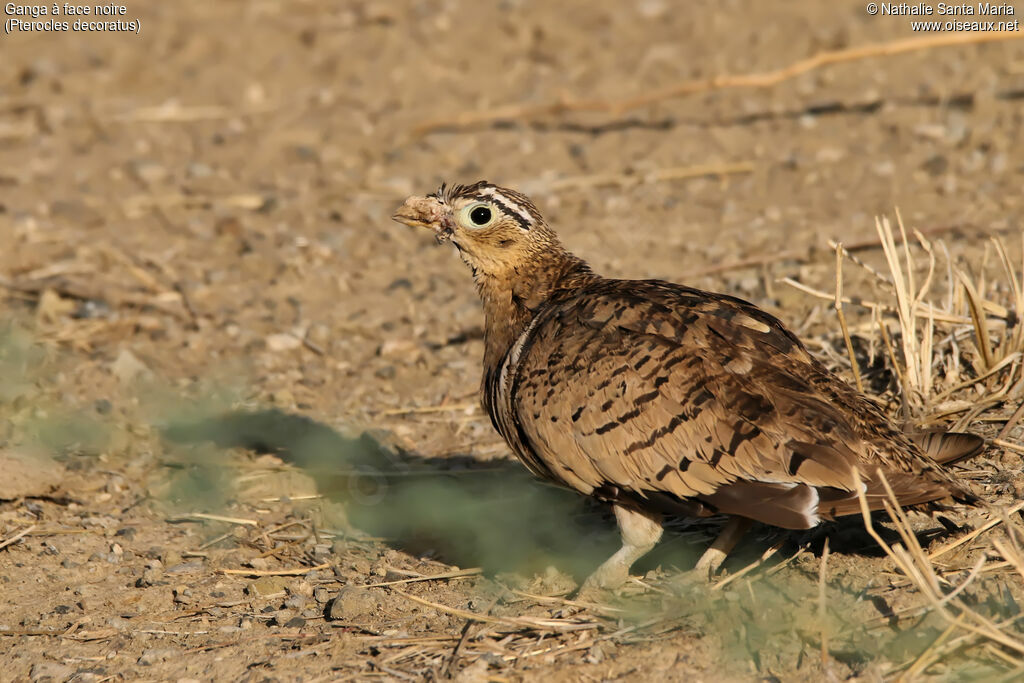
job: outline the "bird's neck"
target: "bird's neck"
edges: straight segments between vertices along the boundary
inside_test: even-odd
[[[583,260],[567,252],[559,250],[534,259],[502,274],[475,273],[475,278],[485,315],[485,345],[484,364],[485,370],[496,370],[509,349],[529,326],[544,304],[597,278]]]

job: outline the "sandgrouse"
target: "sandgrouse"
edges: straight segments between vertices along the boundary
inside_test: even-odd
[[[730,520],[696,567],[710,577],[753,520],[789,529],[807,529],[839,516],[859,513],[858,480],[872,509],[883,508],[882,473],[902,505],[917,506],[948,498],[971,503],[976,498],[940,466],[976,454],[984,444],[978,436],[951,433],[908,436],[863,395],[825,368],[779,320],[742,299],[657,280],[617,280],[597,276],[584,261],[567,251],[531,201],[518,192],[482,181],[471,185],[443,186],[431,195],[409,197],[393,216],[397,222],[432,229],[439,241],[450,240],[472,271],[485,314],[485,346],[481,401],[494,426],[526,467],[538,476],[612,504],[624,545],[588,578],[583,589],[613,588],[627,579],[630,566],[659,541],[663,514],[693,516],[728,515]]]

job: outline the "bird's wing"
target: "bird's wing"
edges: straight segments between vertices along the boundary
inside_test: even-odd
[[[809,528],[822,519],[858,510],[852,467],[870,465],[870,446],[843,406],[833,404],[819,386],[825,380],[808,374],[823,373],[792,334],[770,315],[740,300],[656,282],[609,281],[548,307],[533,327],[513,369],[509,403],[532,454],[558,480],[585,493],[670,508],[675,501],[683,512],[736,514],[787,528]],[[898,461],[886,474],[908,505],[947,496],[947,490],[933,480],[914,476],[914,468]],[[881,493],[868,485],[872,498]]]

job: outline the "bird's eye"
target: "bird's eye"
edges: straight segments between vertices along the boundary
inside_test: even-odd
[[[482,228],[493,224],[497,217],[497,212],[493,205],[487,202],[479,201],[467,205],[462,208],[459,213],[458,221],[463,227],[471,229]]]
[[[480,205],[472,209],[469,215],[472,223],[478,226],[483,226],[490,222],[492,218],[492,212],[490,208],[486,206]]]

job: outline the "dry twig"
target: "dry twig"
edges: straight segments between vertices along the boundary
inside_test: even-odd
[[[554,192],[604,186],[628,187],[641,184],[681,180],[711,176],[720,176],[751,173],[755,168],[754,161],[713,164],[703,164],[659,169],[645,173],[629,173],[597,174],[567,177],[546,182],[542,189],[547,192]]]
[[[821,631],[820,653],[823,665],[827,666],[829,659],[829,636],[827,624],[827,611],[826,588],[827,564],[830,550],[829,545],[828,538],[826,537],[821,560],[819,575],[819,624]]]
[[[1015,505],[1005,512],[1005,516],[994,517],[985,524],[966,535],[942,546],[929,554],[928,559],[933,560],[962,545],[971,541],[981,534],[990,529],[1005,521],[1005,518],[1018,512],[1024,508],[1024,502]]]
[[[238,575],[259,577],[270,576],[299,576],[307,574],[313,571],[330,568],[331,563],[323,563],[315,566],[276,570],[235,569],[218,569],[219,572],[226,575]]]
[[[536,104],[512,104],[492,109],[463,112],[457,115],[429,120],[417,125],[411,132],[418,137],[438,130],[458,130],[476,125],[493,123],[498,121],[525,120],[580,111],[603,112],[615,115],[665,101],[691,95],[728,89],[767,88],[827,65],[879,57],[885,57],[935,48],[1017,39],[1023,36],[1018,32],[1004,31],[980,33],[946,33],[822,52],[771,71],[748,74],[721,75],[710,78],[685,81],[639,95],[620,99],[578,99],[564,97],[556,101]]]
[[[863,393],[863,386],[859,366],[843,309],[842,294],[842,262],[843,250],[841,245],[837,245],[835,249],[836,255],[836,288],[834,305],[846,346],[857,389]]]
[[[17,542],[32,532],[37,526],[33,524],[18,532],[12,536],[0,542],[0,549],[2,549]]]
[[[597,622],[560,619],[549,619],[523,616],[515,617],[495,617],[452,607],[429,601],[392,587],[392,592],[409,600],[448,614],[474,621],[490,623],[516,628],[527,628],[541,631],[564,632],[571,631],[590,630],[598,627]]]
[[[982,557],[980,561],[965,579],[949,593],[943,594],[939,584],[941,580],[935,570],[932,562],[937,553],[925,554],[916,537],[905,514],[881,471],[877,472],[889,498],[883,503],[905,545],[891,546],[880,537],[874,527],[859,473],[855,470],[854,475],[858,485],[857,492],[866,529],[884,551],[927,601],[927,611],[933,612],[966,632],[971,638],[991,642],[1020,653],[1024,653],[1024,642],[1010,635],[1005,629],[1005,624],[993,622],[961,600],[959,596],[980,574],[981,569],[988,558]],[[995,524],[984,526],[969,536],[973,537]],[[994,523],[1008,519],[1009,512]]]
[[[195,512],[175,517],[168,518],[167,522],[200,521],[214,521],[246,526],[258,526],[258,521],[249,519],[230,517],[221,515]]]
[[[735,573],[730,575],[719,581],[711,586],[712,591],[720,590],[735,581],[760,567],[780,549],[784,544],[784,540],[770,547],[755,561]],[[788,563],[793,558],[788,558],[783,564]]]
[[[475,576],[482,573],[483,569],[478,567],[452,571],[434,575],[419,575],[397,580],[361,585],[351,586],[355,588],[368,588],[394,586],[403,584],[437,580],[445,580]]]

